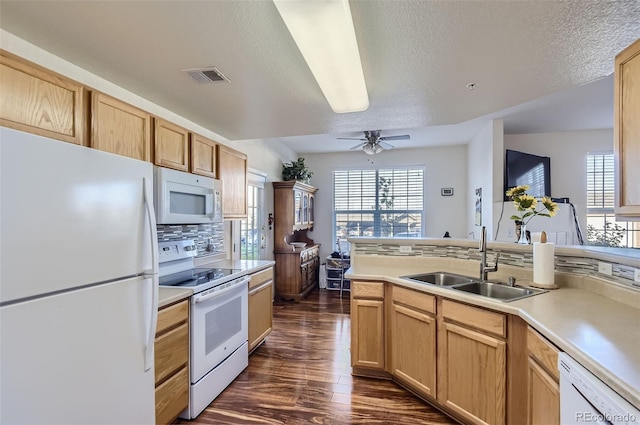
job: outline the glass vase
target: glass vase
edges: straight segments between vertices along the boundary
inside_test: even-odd
[[[520,227],[520,235],[519,239],[517,243],[519,244],[523,244],[527,245],[530,244],[529,240],[527,237],[526,225],[524,224],[523,223]]]

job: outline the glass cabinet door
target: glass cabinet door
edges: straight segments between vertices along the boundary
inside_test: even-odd
[[[294,225],[298,225],[302,224],[302,194],[299,190],[294,190]]]

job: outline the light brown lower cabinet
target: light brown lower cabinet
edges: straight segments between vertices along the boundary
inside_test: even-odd
[[[351,296],[351,362],[353,375],[391,379],[465,424],[500,425],[555,425],[560,423],[559,396],[558,349],[518,317],[410,289],[389,283],[372,281],[353,281]]]
[[[189,333],[188,316],[189,308],[188,299],[159,309],[155,345],[155,384],[156,424],[169,424],[188,406],[189,388],[188,364],[189,354]]]
[[[396,286],[392,288],[391,303],[390,333],[391,355],[391,371],[392,375],[421,395],[436,398],[436,338],[437,328],[435,314],[435,297],[430,295]]]
[[[370,372],[385,371],[385,340],[384,335],[385,331],[384,310],[384,282],[373,282],[353,281],[351,291],[351,365],[355,368],[364,368],[360,373],[366,375]]]
[[[527,345],[529,354],[527,380],[528,384],[527,397],[527,425],[560,425],[559,373],[557,367],[558,356],[559,350],[530,327],[527,332]]]
[[[249,284],[248,315],[248,324],[249,353],[258,347],[272,331],[273,305],[273,266],[269,268],[259,271],[251,275],[251,280]]]

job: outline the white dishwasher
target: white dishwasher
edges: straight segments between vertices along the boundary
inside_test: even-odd
[[[560,353],[558,363],[560,375],[560,399],[561,425],[588,424],[640,425],[640,411],[624,399],[582,366],[565,353]]]

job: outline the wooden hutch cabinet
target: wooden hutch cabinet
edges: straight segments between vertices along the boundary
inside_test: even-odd
[[[274,192],[274,250],[276,264],[275,269],[275,289],[276,297],[298,301],[303,298],[318,284],[320,259],[319,258],[319,246],[306,236],[307,230],[312,229],[314,222],[314,198],[317,188],[298,181],[273,182]],[[303,248],[293,248],[288,242],[303,242],[308,245]]]

